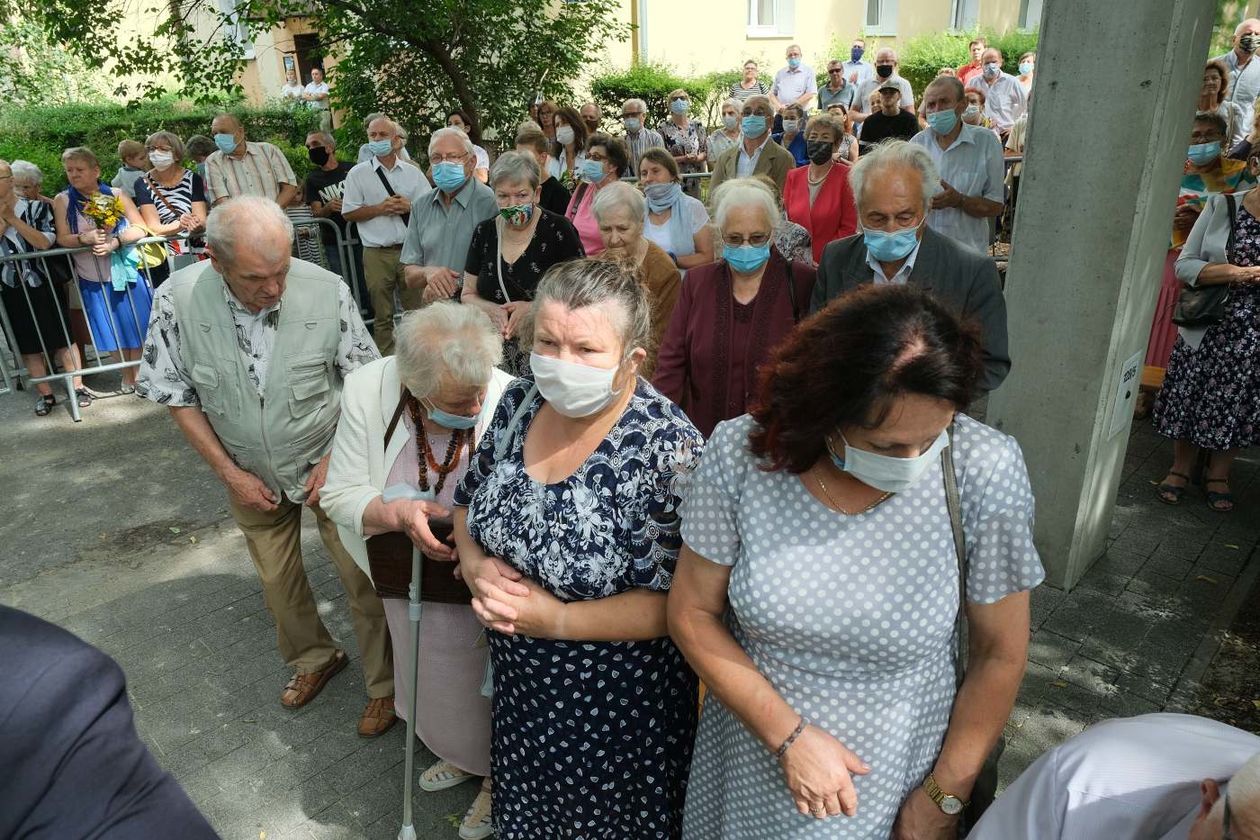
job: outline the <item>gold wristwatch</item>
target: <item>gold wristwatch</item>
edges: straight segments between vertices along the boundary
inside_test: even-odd
[[[951,816],[956,816],[962,813],[967,804],[958,797],[943,791],[931,773],[923,783],[923,790],[944,814]]]

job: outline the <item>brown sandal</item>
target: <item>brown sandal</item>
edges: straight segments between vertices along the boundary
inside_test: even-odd
[[[308,674],[295,674],[290,680],[282,693],[280,701],[285,707],[293,709],[299,708],[309,703],[316,697],[331,678],[346,667],[349,660],[343,651],[338,650],[332,663],[321,671]]]

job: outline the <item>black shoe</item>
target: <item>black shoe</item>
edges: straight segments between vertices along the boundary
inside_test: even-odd
[[[92,394],[88,392],[86,388],[75,388],[75,392],[78,407],[83,408],[90,407],[94,400]]]
[[[39,417],[47,416],[50,412],[52,407],[56,405],[56,397],[51,394],[47,395],[42,395],[37,402],[35,406],[34,413]]]

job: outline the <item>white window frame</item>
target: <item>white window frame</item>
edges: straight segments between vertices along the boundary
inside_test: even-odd
[[[1021,32],[1031,32],[1038,29],[1041,21],[1044,7],[1044,0],[1020,0],[1019,17],[1017,29]]]
[[[897,36],[898,11],[897,6],[899,0],[863,0],[863,34],[869,36]],[[869,19],[869,8],[871,3],[878,3],[878,20],[872,24]]]
[[[980,0],[952,0],[950,16],[950,30],[956,32],[971,32],[977,28],[980,17]]]
[[[767,24],[756,21],[755,15],[759,0],[748,0],[746,37],[751,38],[775,38],[794,37],[794,14],[795,0],[771,0],[772,7],[773,21]]]
[[[232,18],[231,22],[224,22],[223,36],[237,43],[242,48],[242,59],[251,60],[256,57],[254,43],[248,38],[248,28],[246,24],[241,18],[237,10],[238,4],[237,0],[217,0],[216,7],[219,12]]]

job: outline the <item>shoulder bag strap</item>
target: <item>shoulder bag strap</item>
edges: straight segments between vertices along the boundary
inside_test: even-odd
[[[496,462],[502,459],[506,453],[511,440],[524,415],[532,404],[538,392],[537,384],[533,384],[506,426],[500,431],[496,441],[494,453]]]
[[[395,430],[398,425],[410,394],[405,387],[390,422],[387,427],[384,438],[383,449],[388,450],[389,443]]]
[[[967,647],[966,604],[966,591],[968,564],[962,520],[960,496],[952,453],[954,432],[952,424],[949,430],[950,445],[943,449],[941,455],[942,469],[946,498],[950,519],[958,572],[959,605],[956,620],[955,640],[957,645],[955,669],[957,686],[961,686],[965,672],[965,664]]]
[[[504,228],[504,222],[502,216],[496,216],[495,220],[496,240],[496,251],[495,262],[496,274],[500,290],[503,295],[505,303],[512,302],[512,299],[507,290],[503,279],[502,270],[502,243]]]
[[[374,165],[373,168],[387,193],[391,197],[397,196],[382,168]],[[401,214],[400,218],[405,227],[409,225],[410,213]]]
[[[146,173],[144,177],[147,185],[151,191],[152,195],[159,199],[169,212],[173,214],[177,221],[183,214],[172,205],[154,180]]]
[[[1226,193],[1225,198],[1227,205],[1229,229],[1226,247],[1226,255],[1228,260],[1230,254],[1233,250],[1235,244],[1237,207],[1236,197],[1231,193]]]
[[[785,257],[788,281],[788,291],[794,324],[799,324],[801,319],[798,301],[797,290],[795,284],[795,272],[793,260]]]

